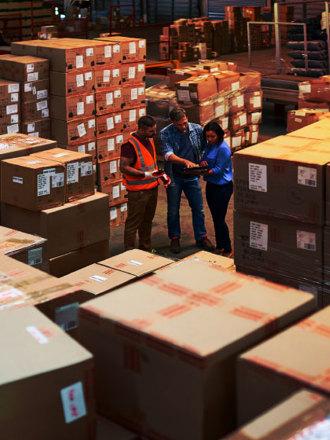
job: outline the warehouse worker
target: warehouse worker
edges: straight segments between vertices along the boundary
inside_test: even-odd
[[[213,251],[214,247],[207,237],[205,224],[202,191],[200,181],[198,175],[185,175],[184,169],[198,166],[202,153],[206,146],[205,140],[202,127],[197,124],[189,123],[184,109],[178,108],[174,108],[170,113],[171,124],[164,128],[160,133],[161,146],[165,161],[165,170],[172,180],[171,184],[167,188],[167,213],[168,233],[170,240],[170,251],[177,254],[181,251],[180,244],[180,237],[181,233],[180,224],[180,205],[182,190],[188,200],[192,213],[192,220],[196,245],[208,251]]]
[[[155,148],[153,138],[156,133],[156,122],[151,116],[143,116],[138,121],[138,130],[130,136],[127,143],[123,144],[121,148],[120,169],[123,174],[125,184],[128,191],[128,215],[125,223],[124,240],[125,251],[136,247],[136,234],[138,231],[139,239],[139,248],[147,251],[151,251],[151,237],[152,221],[154,217],[156,209],[158,193],[159,177],[162,173],[158,173]]]

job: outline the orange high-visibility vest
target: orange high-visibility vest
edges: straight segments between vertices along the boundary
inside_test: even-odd
[[[150,140],[153,150],[153,157],[149,152],[138,139],[131,135],[128,140],[134,148],[137,158],[136,165],[135,163],[134,168],[139,170],[146,171],[153,171],[157,170],[157,164],[155,147],[154,142],[151,138]],[[139,176],[132,176],[127,174],[123,174],[124,182],[128,191],[138,191],[151,189],[157,187],[159,183],[157,178],[152,177],[150,178],[142,178]]]

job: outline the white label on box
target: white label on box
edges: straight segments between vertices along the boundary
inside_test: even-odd
[[[142,266],[143,264],[144,263],[134,260],[129,260],[127,263],[131,265],[138,266]]]
[[[250,132],[246,132],[245,134],[245,138],[246,142],[249,142],[250,141],[250,137],[251,133]]]
[[[37,175],[37,196],[39,197],[47,195],[51,194],[50,193],[50,175],[45,173]]]
[[[48,118],[49,116],[49,110],[47,107],[45,110],[44,108],[41,112],[41,118]]]
[[[250,247],[253,248],[266,251],[268,250],[268,226],[269,225],[260,223],[254,222],[250,222]]]
[[[251,122],[254,124],[258,124],[261,120],[261,113],[257,112],[251,114]]]
[[[15,115],[11,115],[11,124],[16,124],[20,121],[19,120],[18,114],[13,114]]]
[[[108,105],[112,105],[113,103],[113,92],[108,92],[110,93],[106,93],[106,104]]]
[[[236,83],[232,83],[232,91],[238,90],[239,88],[239,82],[234,82]]]
[[[258,141],[258,132],[253,132],[251,138],[251,142],[252,144],[256,144]]]
[[[82,382],[78,382],[74,384],[61,390],[61,397],[64,414],[65,422],[70,423],[85,416],[87,414],[84,396]]]
[[[122,119],[121,114],[117,114],[116,116],[115,114],[115,123],[118,124],[122,122]]]
[[[25,83],[24,86],[24,92],[27,93],[32,91],[32,84],[30,83]]]
[[[82,162],[80,165],[81,176],[83,177],[88,176],[93,174],[93,165],[92,161],[88,162]]]
[[[129,66],[128,77],[130,79],[134,79],[135,77],[135,67],[131,66],[130,68]]]
[[[242,142],[242,137],[240,136],[236,136],[232,137],[232,147],[235,148],[240,147]]]
[[[138,72],[140,72],[140,73],[145,71],[145,65],[143,64],[138,64]]]
[[[223,116],[225,112],[225,106],[223,105],[218,105],[220,106],[216,106],[215,111],[215,117],[217,118]]]
[[[95,119],[90,119],[88,122],[88,128],[94,128],[95,126]]]
[[[108,151],[113,151],[115,148],[115,143],[113,138],[109,138],[111,139],[108,139],[107,143],[107,147]]]
[[[84,102],[78,102],[77,105],[77,115],[83,115],[84,113]]]
[[[123,143],[123,135],[117,135],[116,138],[116,143],[119,144]]]
[[[189,90],[177,90],[177,92],[178,100],[181,101],[185,102],[190,101],[190,97]]]
[[[33,266],[40,264],[42,264],[42,247],[38,247],[38,248],[28,250],[28,265]]]
[[[35,137],[39,137],[39,132],[33,132],[35,133],[30,133],[30,135]]]
[[[94,96],[93,95],[89,95],[87,96],[86,97],[86,104],[93,104],[94,100]]]
[[[129,110],[129,122],[133,122],[136,121],[137,117],[136,113],[136,109],[131,109],[133,110]]]
[[[136,54],[136,43],[134,42],[129,42],[129,53],[132,54]]]
[[[113,48],[113,52],[116,53],[120,53],[120,45],[114,45]]]
[[[27,162],[28,165],[32,165],[37,164],[42,162],[39,160],[33,160],[35,161],[31,161]],[[47,171],[49,170],[44,170]]]
[[[303,231],[298,230],[296,231],[297,239],[297,248],[312,251],[316,251],[316,234],[314,233]]]
[[[140,40],[139,43],[139,48],[145,48],[145,40]]]
[[[298,123],[302,123],[303,121],[303,120],[299,118],[295,118],[294,121]]]
[[[12,93],[11,96],[11,102],[18,102],[18,98],[19,94],[17,93]]]
[[[94,55],[94,51],[93,48],[87,48],[86,51],[86,56],[89,57]]]
[[[317,185],[317,169],[308,167],[298,166],[298,184],[308,186],[315,187],[316,189]]]
[[[99,282],[103,282],[107,280],[108,278],[97,275],[92,275],[94,276],[89,277],[89,279],[94,280]]]
[[[242,126],[246,125],[247,121],[247,116],[245,112],[244,114],[240,115],[239,119],[240,123],[241,127]]]
[[[261,107],[261,97],[254,97],[253,104],[254,108]]]
[[[114,93],[114,98],[117,99],[121,97],[121,90],[119,89],[117,90],[115,90]]]
[[[118,185],[116,186],[114,186],[112,191],[113,195],[113,199],[121,197],[120,196],[120,186]]]
[[[125,189],[127,189],[125,185],[121,182],[121,191],[123,192],[127,190]]]
[[[120,75],[120,70],[118,69],[113,69],[112,74],[113,78],[118,78]]]
[[[78,152],[82,153],[86,153],[86,147],[83,143],[83,145],[78,146]]]
[[[92,151],[95,150],[95,142],[89,142],[88,145],[88,151]]]
[[[105,46],[104,50],[104,54],[105,58],[109,58],[113,55],[112,54],[111,46],[107,45],[109,46]]]
[[[241,95],[237,97],[237,106],[239,107],[243,107],[244,105],[244,97],[245,96]]]
[[[27,76],[27,81],[29,82],[38,81],[39,77],[39,73],[37,72],[33,72],[35,73],[29,73]]]
[[[49,339],[35,326],[27,326],[26,328],[27,332],[31,334],[37,342],[41,344],[45,344],[49,342]]]
[[[73,162],[75,163],[68,163],[67,166],[67,184],[71,184],[79,182],[79,163],[77,162]]]
[[[6,114],[8,115],[18,113],[18,105],[16,104],[12,104],[14,105],[7,105],[6,108]]]
[[[57,173],[53,175],[52,176],[52,188],[64,187],[64,173]]]
[[[138,96],[138,89],[136,88],[132,88],[131,91],[131,100],[137,100]]]
[[[42,100],[44,101],[37,102],[37,111],[40,111],[44,109],[48,108],[48,101],[46,100]]]
[[[47,168],[49,169],[44,169],[44,174],[53,175],[55,175],[56,171],[56,169],[54,168]],[[34,162],[37,163],[39,162]]]
[[[92,72],[90,71],[91,72],[86,72],[85,75],[85,81],[89,81],[92,80],[93,76]]]
[[[125,203],[121,205],[121,212],[123,212],[127,211],[127,203]]]
[[[78,125],[77,128],[79,136],[80,137],[82,137],[86,135],[87,134],[86,131],[84,123],[82,123]]]
[[[110,220],[115,220],[117,217],[117,209],[116,207],[112,207],[111,209],[110,207]]]
[[[117,171],[117,161],[110,161],[110,162],[109,166],[110,164],[109,170],[110,168],[110,173],[116,173]]]
[[[110,80],[110,70],[104,70],[103,73],[103,82],[109,82]]]
[[[263,192],[267,192],[267,166],[265,165],[256,164],[252,163],[249,163],[249,189],[251,190]]]
[[[13,176],[12,178],[12,182],[15,183],[23,184],[23,178],[21,177]]]
[[[27,64],[27,70],[26,68],[27,73],[35,72],[34,71],[34,64]]]
[[[139,117],[145,116],[146,114],[146,108],[140,108],[139,111]]]
[[[10,134],[14,133],[18,133],[19,129],[19,125],[18,124],[14,124],[14,125],[7,126],[7,133]]]
[[[37,99],[46,99],[48,96],[48,90],[46,89],[42,90],[37,91]]]
[[[84,67],[83,56],[81,55],[77,55],[76,58],[76,68],[82,68]]]
[[[37,90],[35,86],[33,86],[32,89],[32,94],[35,95],[37,94]]]
[[[84,75],[82,74],[78,74],[80,75],[76,75],[76,83],[77,87],[83,87],[84,85]]]
[[[306,84],[300,83],[299,86],[299,91],[304,94],[305,93],[311,93],[311,86],[310,84]]]
[[[191,92],[190,95],[192,99],[198,99],[198,93],[196,92]]]
[[[227,117],[222,119],[222,123],[221,126],[223,130],[227,130],[229,125],[229,118]]]
[[[63,330],[67,331],[76,328],[78,325],[78,310],[79,304],[80,303],[76,302],[71,304],[56,308],[55,311],[55,320],[56,324],[60,326]]]
[[[30,133],[35,131],[35,123],[29,123],[27,126],[27,132]]]
[[[146,94],[145,93],[145,88],[144,87],[140,87],[139,86],[138,91],[139,96]]]
[[[8,85],[8,93],[18,93],[19,91],[19,84],[17,83],[12,84]]]
[[[111,130],[114,129],[114,121],[113,117],[109,117],[108,119],[107,117],[107,130]]]

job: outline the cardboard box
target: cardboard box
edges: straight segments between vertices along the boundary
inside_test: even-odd
[[[47,80],[49,76],[49,63],[47,59],[43,59],[38,57],[28,56],[21,56],[17,57],[12,57],[4,59],[0,59],[0,76],[5,79],[8,79],[12,81],[29,82],[33,82],[43,80]]]
[[[177,106],[176,91],[168,89],[167,84],[161,84],[156,86],[147,88],[146,91],[146,99],[147,111],[148,115],[155,116],[161,118],[168,118],[171,110]]]
[[[296,138],[304,138],[315,139],[325,141],[330,139],[330,118],[324,118],[319,121],[312,124],[307,127],[304,127],[300,129],[290,133],[286,136],[292,136]],[[298,140],[301,142],[301,139]]]
[[[93,166],[96,164],[96,159],[97,161],[96,154],[96,142],[95,140],[93,141],[87,142],[84,144],[70,145],[66,147],[65,145],[60,145],[61,148],[66,148],[71,151],[74,151],[82,153],[89,154],[92,156]]]
[[[9,112],[9,114],[1,117],[0,122],[0,131],[1,135],[6,134],[12,134],[19,133],[21,125],[20,122],[19,104],[12,104],[8,106],[6,106],[6,109],[0,109],[3,115],[7,112]],[[12,113],[13,111],[17,111],[17,113]]]
[[[121,73],[122,81],[123,85],[128,84],[140,83],[145,81],[145,62],[141,62],[139,63],[130,63],[122,64],[121,67]]]
[[[48,250],[49,258],[53,258],[84,247],[109,239],[109,206],[108,197],[106,194],[97,193],[78,201],[72,202],[59,207],[37,212],[15,207],[10,205],[2,204],[1,211],[2,225],[29,233],[33,233],[48,239]]]
[[[73,95],[82,93],[85,94],[90,94],[94,90],[95,84],[95,70],[86,69],[84,70],[74,71],[66,73],[55,72],[51,71],[50,74],[50,92],[52,95],[61,96]]]
[[[183,104],[191,102],[197,104],[204,100],[208,99],[212,96],[217,94],[217,84],[216,80],[214,76],[206,75],[200,75],[200,76],[187,79],[179,82],[175,84],[178,102]]]
[[[27,102],[31,101],[47,99],[49,96],[49,78],[43,80],[31,82],[26,82],[22,83],[21,90],[21,95],[23,102]]]
[[[227,270],[235,271],[235,267],[234,260],[231,258],[224,257],[220,255],[217,255],[211,252],[199,251],[184,258],[177,262],[172,263],[172,265],[180,265],[182,261],[203,261],[220,267]],[[162,270],[166,270],[168,266],[164,266],[166,267],[159,269]]]
[[[203,125],[215,118],[214,117],[214,100],[209,100],[211,101],[206,101],[200,104],[182,105],[186,113],[187,119],[188,117],[189,122],[195,123]]]
[[[230,71],[223,71],[225,72],[221,72],[213,74],[214,78],[216,79],[217,87],[217,91],[220,93],[229,92],[233,92],[239,90],[239,78],[240,76],[238,72]]]
[[[109,256],[109,240],[104,240],[93,244],[67,253],[50,259],[49,264],[50,269],[49,273],[54,276],[58,277],[62,277],[73,272],[85,267],[89,265],[97,262]]]
[[[112,66],[98,67],[95,69],[95,76],[94,85],[96,92],[101,91],[108,90],[114,87],[118,87],[118,86],[122,85],[121,66],[119,65]]]
[[[22,130],[23,134],[26,134],[30,136],[33,136],[45,138],[49,138],[50,136],[50,119],[45,119],[28,122],[23,122],[22,125]]]
[[[272,217],[260,216],[253,214],[248,215],[241,212],[235,212],[234,220],[235,228],[234,238],[235,244],[235,265],[250,270],[253,275],[255,271],[265,271],[283,274],[301,279],[306,279],[318,282],[322,282],[323,276],[323,228],[317,225],[300,223],[301,222],[290,222]]]
[[[44,99],[44,100],[28,102],[23,102],[22,105],[22,120],[24,123],[29,122],[31,122],[42,119],[47,119],[50,117],[49,110],[49,104],[48,99]]]
[[[322,109],[329,111],[330,111],[330,104],[327,102],[310,102],[305,100],[299,99],[298,100],[298,109]]]
[[[306,126],[314,123],[320,120],[322,116],[325,116],[329,111],[322,109],[316,109],[312,110],[306,109],[302,109],[300,110],[292,110],[288,112],[287,117],[287,133],[292,132],[300,129]]]
[[[127,218],[127,202],[110,207],[110,228],[114,228],[120,226],[124,224]]]
[[[330,307],[327,307],[263,343],[245,353],[240,357],[237,365],[238,395],[238,420],[239,424],[245,423],[302,388],[306,388],[313,392],[318,392],[325,396],[329,397],[330,393],[328,375],[330,359],[329,344],[329,329]]]
[[[289,219],[322,225],[324,221],[324,202],[325,196],[324,191],[325,167],[329,160],[329,154],[326,149],[313,151],[313,146],[317,145],[322,146],[317,140],[298,138],[287,136],[281,136],[261,143],[238,153],[234,155],[235,176],[235,209],[264,214]]]
[[[19,101],[20,84],[16,82],[4,80],[5,79],[0,79],[0,105],[1,107],[5,107],[12,104],[18,103]]]
[[[262,91],[255,91],[253,92],[249,92],[244,94],[245,107],[248,112],[254,112],[258,110],[261,110],[263,105],[262,102],[262,95],[263,97]]]
[[[38,211],[62,205],[64,204],[65,196],[65,169],[63,165],[49,160],[31,156],[24,156],[1,161],[1,201],[18,207],[34,211]]]
[[[115,134],[107,138],[97,139],[97,158],[98,162],[103,162],[116,157],[120,156],[120,148],[123,143],[127,142],[129,135],[128,133],[124,133],[120,134]]]
[[[261,87],[261,74],[262,73],[253,71],[255,72],[250,71],[252,72],[240,72],[239,83],[239,88],[242,90],[251,92],[252,91],[260,91]]]
[[[245,109],[244,94],[242,93],[238,92],[234,94],[229,98],[229,112],[232,114],[234,114]]]
[[[123,126],[122,111],[118,112],[112,113],[105,115],[101,115],[96,117],[96,135],[97,139],[99,138],[112,136],[123,131]]]
[[[120,45],[120,51],[122,58],[122,63],[131,62],[144,61],[146,58],[146,40],[142,38],[137,38],[118,36],[110,36],[108,37],[101,37],[97,39],[103,41],[112,42],[111,41]]]
[[[229,118],[229,127],[232,132],[233,133],[247,126],[247,115],[246,111],[242,110],[244,111],[239,111],[235,114],[231,114]]]
[[[298,83],[299,91],[299,99],[311,101],[316,102],[330,102],[330,74],[319,78],[311,79],[307,81],[301,82]]]
[[[19,134],[9,134],[1,135],[0,138],[1,149],[0,154],[0,160],[19,156],[20,155],[26,155],[52,148],[56,147],[57,143],[56,141],[42,138],[30,135],[18,133]],[[22,154],[17,154],[18,152],[22,152]]]
[[[84,304],[80,309],[79,341],[94,353],[98,372],[97,383],[99,410],[103,414],[143,435],[152,437],[178,439],[215,439],[223,436],[235,427],[235,357],[247,347],[251,347],[271,334],[311,312],[313,308],[312,295],[290,289],[276,287],[269,283],[241,276],[203,262],[189,261],[163,271]],[[165,373],[168,379],[166,383],[161,379]]]
[[[235,433],[226,437],[226,440],[270,440],[274,438],[295,438],[297,433],[300,435],[311,435],[326,431],[327,416],[330,410],[330,401],[319,394],[305,390],[302,390],[297,392],[253,421],[242,427]]]
[[[94,94],[93,93],[89,94],[84,94],[64,97],[58,96],[51,96],[50,104],[50,111],[51,117],[56,119],[68,121],[93,116],[95,113],[95,107]]]
[[[123,86],[122,88],[123,106],[125,109],[133,108],[145,104],[145,84],[143,83],[139,83],[141,84],[136,84],[132,85],[128,84]]]
[[[59,148],[55,148],[50,150],[45,151],[34,154],[35,157],[39,157],[43,159],[60,163],[65,167],[65,173],[66,177],[65,184],[65,202],[69,202],[93,195],[94,193],[94,186],[93,165],[91,155],[78,152],[75,152]]]
[[[125,202],[127,198],[127,191],[126,187],[123,183],[122,179],[114,180],[110,179],[112,180],[108,183],[108,181],[102,184],[100,190],[104,193],[108,194],[109,196],[109,206],[113,206],[117,204]]]
[[[86,59],[89,64],[90,61],[91,66],[95,66],[108,64],[113,63],[113,44],[89,39],[64,38],[60,41],[65,41],[77,46],[80,45],[84,47],[86,52]]]
[[[0,389],[1,400],[8,400],[8,395],[20,395],[19,400],[13,399],[10,411],[3,412],[0,421],[0,429],[4,438],[22,438],[30,440],[40,437],[52,440],[71,437],[88,440],[95,437],[95,426],[96,420],[93,378],[93,359],[92,355],[67,335],[35,308],[31,307],[19,310],[0,313],[0,323],[2,344],[6,353],[1,363],[1,369],[2,383]],[[8,334],[12,335],[12,343],[8,344]]]
[[[37,40],[27,40],[29,41],[25,41],[13,42],[11,44],[11,50],[12,56],[27,56],[25,55],[33,56],[37,56],[37,47],[44,42]]]
[[[122,113],[123,129],[124,133],[126,132],[130,133],[137,130],[138,126],[137,124],[140,117],[145,116],[146,114],[146,108],[144,105],[133,109],[125,109]]]
[[[124,106],[122,88],[118,87],[111,90],[110,89],[105,91],[99,92],[95,94],[96,108],[96,114],[99,115],[113,113],[111,112],[121,111]]]
[[[41,270],[48,272],[49,268],[48,257],[47,240],[38,236],[29,234],[2,226],[0,226],[0,252],[2,255],[6,255],[17,260]]]
[[[114,180],[118,180],[122,178],[120,170],[120,157],[114,157],[114,158],[98,163],[97,168],[98,166],[98,184],[103,190],[106,186],[111,185]]]
[[[52,119],[51,128],[52,138],[57,140],[60,144],[67,145],[71,145],[80,144],[95,140],[96,128],[95,116],[69,121],[60,120],[56,119]]]

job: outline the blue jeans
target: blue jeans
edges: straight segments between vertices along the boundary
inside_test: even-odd
[[[192,211],[192,217],[195,240],[198,241],[202,239],[202,237],[206,235],[206,231],[205,227],[203,201],[201,185],[198,177],[186,178],[177,174],[173,175],[171,184],[167,188],[167,203],[168,209],[167,213],[168,231],[169,238],[178,237],[179,239],[181,235],[180,222],[180,205],[182,190],[189,202],[189,205]]]

